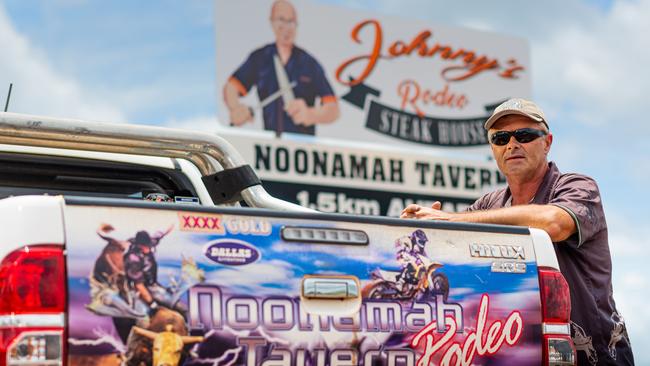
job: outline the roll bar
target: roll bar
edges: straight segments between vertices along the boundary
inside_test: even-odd
[[[224,139],[215,134],[153,126],[110,123],[38,116],[4,112],[0,112],[0,143],[4,144],[80,150],[153,156],[186,159],[195,164],[202,176],[208,176],[224,169],[238,168],[247,164],[238,151]],[[241,196],[248,206],[298,212],[314,212],[316,211],[272,197],[261,185],[255,185],[241,190]]]

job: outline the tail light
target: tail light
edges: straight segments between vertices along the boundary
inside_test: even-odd
[[[0,264],[0,366],[21,365],[59,365],[63,364],[64,344],[64,315],[66,295],[64,257],[62,246],[43,245],[39,246],[27,246],[13,252],[4,258]]]
[[[569,324],[571,305],[569,287],[563,275],[558,270],[547,268],[539,268],[539,272],[542,307],[542,314],[544,322]]]
[[[571,303],[569,287],[564,277],[560,271],[552,268],[540,267],[538,270],[539,276],[541,297],[542,313],[543,352],[544,364],[551,366],[574,365],[577,363],[576,352],[573,342],[570,336],[570,323]]]

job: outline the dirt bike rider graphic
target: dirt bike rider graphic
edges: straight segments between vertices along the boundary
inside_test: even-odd
[[[409,236],[400,238],[396,241],[395,245],[398,249],[396,253],[396,258],[401,267],[401,271],[396,278],[396,284],[400,289],[404,289],[404,286],[416,286],[419,280],[417,274],[420,269],[428,262],[426,257],[425,246],[428,242],[428,238],[422,230],[418,229]]]
[[[394,246],[396,250],[396,259],[399,269],[395,271],[394,267],[388,269],[376,268],[370,272],[370,280],[361,291],[364,297],[375,299],[385,299],[410,301],[422,298],[430,299],[430,296],[440,295],[442,300],[446,301],[449,294],[449,281],[446,275],[438,271],[444,265],[428,257],[425,248],[428,244],[429,240],[423,230],[417,229],[410,234],[399,237],[395,242]]]

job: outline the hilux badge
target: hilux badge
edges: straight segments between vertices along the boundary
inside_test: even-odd
[[[478,244],[474,243],[469,245],[471,257],[492,258],[517,259],[525,259],[524,247],[521,246],[507,245],[498,245]]]

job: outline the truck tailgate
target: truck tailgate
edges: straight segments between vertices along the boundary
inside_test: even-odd
[[[542,342],[540,292],[533,244],[527,229],[490,226],[475,226],[324,214],[300,215],[250,209],[205,209],[200,207],[146,204],[122,207],[69,200],[64,208],[68,285],[68,351],[70,364],[162,363],[206,365],[396,365],[459,364],[540,365],[542,358]]]

